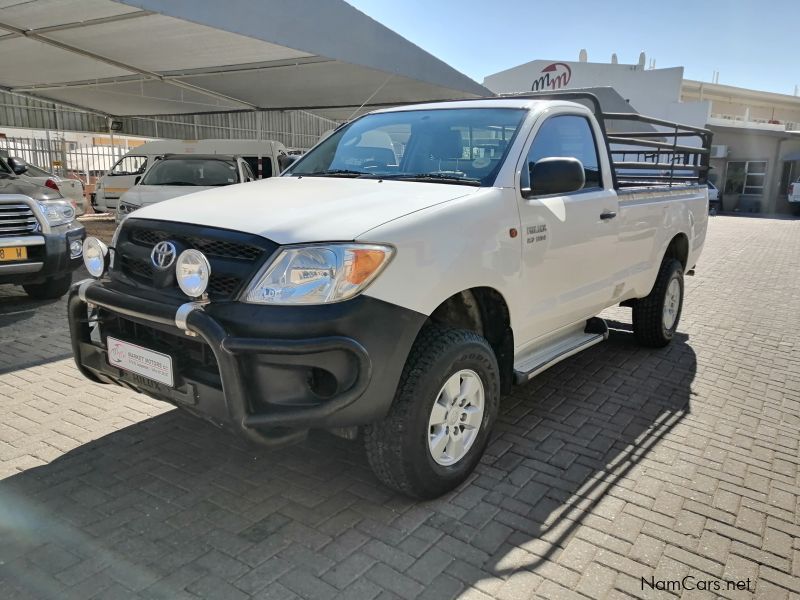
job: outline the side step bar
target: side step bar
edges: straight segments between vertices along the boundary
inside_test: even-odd
[[[593,317],[587,320],[586,326],[583,331],[572,335],[549,347],[535,353],[529,358],[515,366],[514,377],[516,384],[523,384],[547,369],[567,358],[576,354],[607,339],[609,335],[608,327],[604,320],[598,317]]]

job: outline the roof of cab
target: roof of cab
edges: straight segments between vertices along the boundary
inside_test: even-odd
[[[230,161],[234,160],[239,155],[227,154],[192,154],[172,153],[168,153],[163,156],[162,160],[188,159],[197,160],[213,160]]]
[[[530,109],[537,105],[544,103],[552,103],[552,100],[539,100],[528,98],[495,97],[497,98],[489,98],[469,100],[453,100],[404,105],[370,111],[374,113],[393,112],[416,110],[427,110],[445,108],[450,109],[473,108],[483,108],[492,107],[509,108]],[[559,100],[560,103],[564,102]]]

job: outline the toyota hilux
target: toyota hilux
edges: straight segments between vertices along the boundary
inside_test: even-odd
[[[84,262],[93,278],[73,285],[68,311],[75,359],[80,372],[94,381],[121,385],[171,403],[265,445],[297,442],[311,429],[325,429],[350,438],[362,436],[369,462],[381,482],[413,497],[435,497],[463,482],[481,458],[503,394],[562,360],[607,339],[608,327],[597,314],[613,305],[631,306],[634,337],[644,346],[663,347],[673,339],[683,307],[684,275],[693,271],[706,239],[710,132],[632,113],[604,113],[595,96],[584,93],[537,95],[433,103],[379,110],[344,124],[276,178],[201,192],[141,209],[120,224],[109,247],[93,237],[84,243]]]

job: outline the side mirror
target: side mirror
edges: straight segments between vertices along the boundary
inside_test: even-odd
[[[530,189],[526,191],[526,197],[569,193],[582,189],[585,184],[585,172],[581,161],[575,158],[567,157],[550,157],[529,163]]]
[[[296,162],[300,157],[299,155],[279,155],[278,160],[279,169],[282,173],[284,171]]]
[[[15,174],[20,175],[28,171],[28,167],[27,163],[23,160],[19,158],[15,157],[11,157],[6,160],[9,166]]]
[[[134,181],[134,185],[138,185],[143,177],[140,175],[137,176],[136,176]]]

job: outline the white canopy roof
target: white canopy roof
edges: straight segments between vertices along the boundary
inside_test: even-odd
[[[169,0],[0,0],[0,88],[116,116],[194,113],[254,109],[304,109],[344,120],[363,104],[373,106],[438,99],[492,95],[485,88],[341,0],[241,0],[176,2]]]

